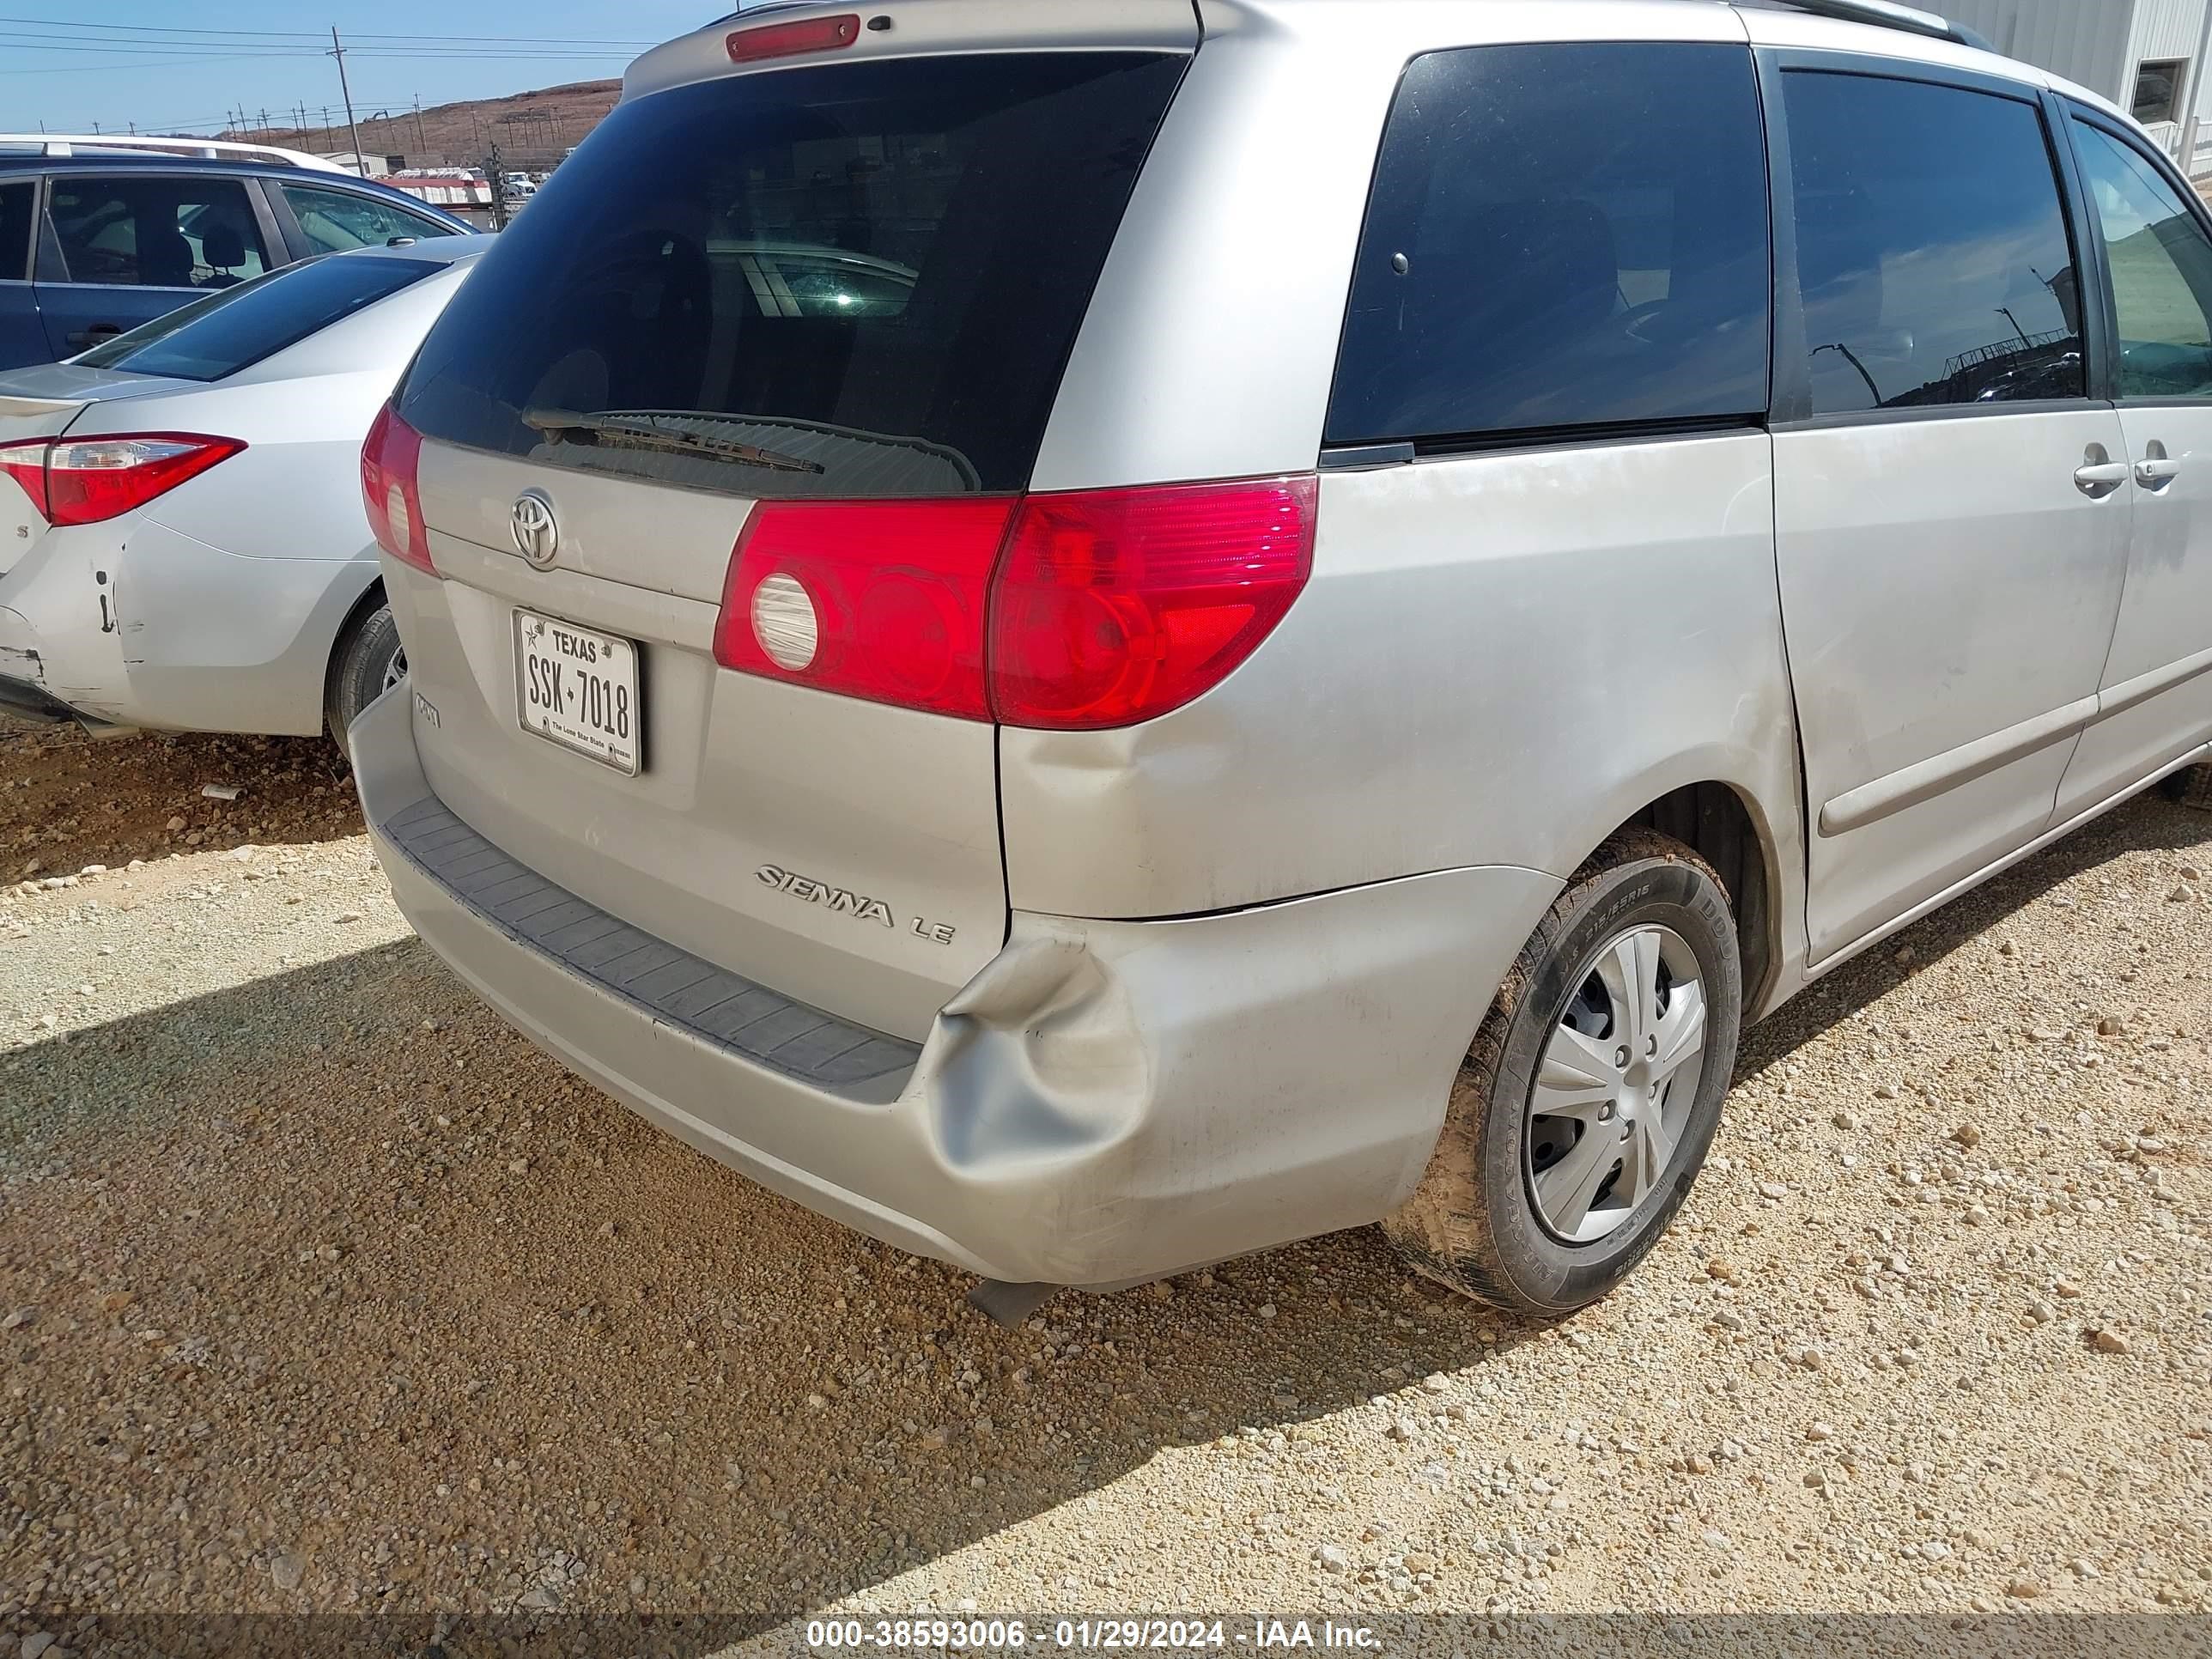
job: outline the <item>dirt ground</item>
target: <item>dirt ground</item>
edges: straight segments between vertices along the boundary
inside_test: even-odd
[[[963,1306],[964,1279],[813,1218],[646,1126],[514,1036],[413,939],[388,899],[334,751],[320,743],[116,738],[3,725],[0,744],[0,1633],[66,1651],[94,1615],[163,1611],[641,1611],[725,1614],[738,1634],[832,1607],[1028,1609],[2130,1611],[2184,1619],[2212,1600],[2212,819],[2144,798],[1912,929],[1750,1034],[1713,1162],[1674,1232],[1620,1293],[1561,1326],[1538,1328],[1429,1293],[1370,1231],[1334,1236],[1117,1297],[1059,1297],[1023,1330],[1000,1330]]]

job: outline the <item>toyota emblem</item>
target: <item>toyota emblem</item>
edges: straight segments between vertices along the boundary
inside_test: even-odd
[[[523,492],[515,501],[512,512],[512,536],[517,548],[532,566],[541,569],[551,566],[557,554],[559,537],[557,520],[551,499],[542,490],[534,488]]]

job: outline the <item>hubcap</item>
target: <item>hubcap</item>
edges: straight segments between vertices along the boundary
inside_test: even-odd
[[[1706,1003],[1696,957],[1679,934],[1654,924],[1632,929],[1608,942],[1598,953],[1570,999],[1544,1051],[1529,1099],[1524,1141],[1528,1177],[1538,1218],[1555,1237],[1571,1243],[1593,1243],[1610,1235],[1665,1180],[1698,1091],[1705,1053]]]
[[[381,690],[389,691],[407,675],[407,665],[404,649],[401,648],[395,651],[388,663],[382,679]]]

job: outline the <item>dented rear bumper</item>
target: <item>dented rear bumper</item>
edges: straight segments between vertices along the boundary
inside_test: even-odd
[[[741,1051],[744,1037],[649,991],[697,976],[646,946],[638,957],[662,966],[621,989],[607,968],[535,943],[496,909],[502,895],[530,890],[527,872],[468,894],[393,831],[434,801],[413,746],[409,687],[402,684],[362,715],[350,738],[369,827],[402,909],[431,947],[524,1034],[631,1108],[774,1190],[889,1243],[1002,1280],[1088,1285],[1125,1284],[1375,1219],[1406,1196],[1427,1164],[1457,1064],[1510,960],[1559,885],[1555,877],[1507,866],[1446,872],[1224,915],[1171,921],[1098,921],[1015,913],[1005,947],[943,1008],[918,1050],[905,1044],[890,1072],[855,1083],[785,1060],[796,1048]],[[547,888],[530,906],[566,919],[582,903]],[[835,1049],[799,1020],[793,1042]],[[855,1044],[890,1041],[845,1027]]]

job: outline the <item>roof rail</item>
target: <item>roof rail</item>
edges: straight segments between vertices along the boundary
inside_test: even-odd
[[[1994,51],[1989,41],[1976,31],[1935,13],[1889,0],[1786,0],[1787,3],[1802,11],[1842,21],[1856,21],[1950,41],[1978,50]]]
[[[0,152],[31,153],[56,158],[83,154],[173,155],[199,159],[226,159],[268,162],[319,172],[346,173],[349,170],[318,156],[282,147],[218,140],[153,136],[80,135],[0,133]]]

